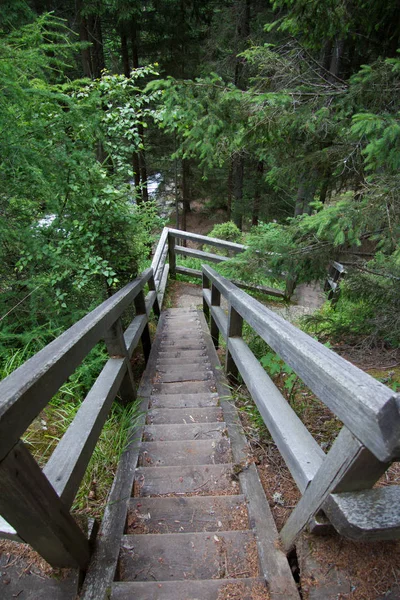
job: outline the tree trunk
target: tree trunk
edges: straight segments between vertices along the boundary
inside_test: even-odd
[[[121,41],[121,51],[123,66],[123,70],[124,74],[126,77],[130,77],[130,70],[129,57],[127,37],[124,28],[123,24],[121,27],[120,37]]]
[[[294,216],[298,216],[302,214],[311,214],[312,209],[310,205],[312,201],[313,203],[315,193],[317,188],[317,183],[315,177],[311,176],[310,178],[303,177],[300,183],[297,194],[295,207],[295,211]]]
[[[137,27],[135,19],[131,19],[131,42],[132,60],[132,64],[134,69],[140,68],[139,67],[138,42]]]
[[[81,60],[83,72],[85,77],[92,78],[92,71],[91,56],[90,47],[81,48]],[[77,12],[79,20],[79,37],[80,41],[85,43],[89,42],[89,37],[87,23],[87,19],[81,15],[81,4],[79,3],[77,7]]]
[[[264,166],[263,161],[259,161],[257,165],[257,172],[256,187],[254,197],[253,207],[252,214],[252,225],[257,226],[259,221],[259,217],[261,202],[261,184],[264,170]]]
[[[336,77],[340,76],[341,67],[344,49],[344,40],[336,38],[334,44],[329,70],[334,77],[332,77],[332,81],[334,81]]]
[[[144,145],[145,141],[144,134],[144,128],[142,124],[138,124],[138,131],[143,148],[139,151],[138,155],[140,168],[140,177],[142,200],[145,202],[147,202],[149,198],[148,194],[147,179],[147,169],[145,152]]]
[[[238,155],[232,161],[233,165],[232,169],[233,199],[233,220],[237,227],[242,231],[243,221],[243,190],[244,168],[244,161],[243,157]]]
[[[91,48],[93,78],[97,79],[101,77],[102,71],[105,67],[103,44],[102,35],[101,20],[99,15],[89,15],[87,20],[88,24],[89,39],[92,43],[92,50]]]
[[[226,205],[227,213],[227,221],[231,220],[232,214],[232,207],[233,185],[233,158],[230,162],[228,175],[227,186],[227,201]]]

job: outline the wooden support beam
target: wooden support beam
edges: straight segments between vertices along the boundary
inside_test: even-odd
[[[169,268],[169,273],[172,279],[176,279],[176,257],[175,253],[176,245],[175,237],[173,236],[169,233],[168,238],[168,246]]]
[[[206,261],[218,263],[223,262],[230,260],[230,258],[228,257],[190,248],[180,247],[182,246],[175,246],[175,252],[176,254],[190,257],[195,258]]]
[[[57,494],[24,444],[20,440],[0,463],[0,479],[2,483],[0,498],[0,511],[4,518],[14,527],[21,539],[32,546],[45,560],[54,567],[70,567],[86,569],[90,557],[88,540],[75,521]]]
[[[211,335],[215,348],[218,349],[219,345],[219,329],[211,310],[211,318],[210,329]],[[220,307],[221,294],[219,290],[212,283],[211,288],[211,307]]]
[[[149,328],[147,319],[146,323],[142,333],[141,338],[142,346],[146,364],[147,364],[151,349],[151,340]],[[134,302],[137,315],[147,314],[146,307],[143,290],[136,296]]]
[[[235,337],[236,338],[242,338],[243,319],[239,313],[230,305],[228,315],[227,334],[228,340],[225,364],[225,369],[228,380],[232,382],[232,383],[236,383],[238,379],[238,368],[235,362],[229,349],[229,338]]]
[[[121,358],[125,360],[126,370],[120,386],[120,395],[123,403],[128,404],[136,400],[136,388],[128,350],[125,341],[121,320],[119,318],[112,326],[105,336],[105,341],[110,358]]]
[[[209,280],[205,274],[203,273],[202,277],[203,297],[203,310],[207,323],[209,320],[210,313],[209,310],[209,304],[207,301],[207,293],[209,293],[210,295],[210,304],[211,302],[210,281]]]

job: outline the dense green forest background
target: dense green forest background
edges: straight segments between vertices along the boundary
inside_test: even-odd
[[[337,310],[328,309],[316,319],[322,331],[367,336],[371,343],[399,344],[400,336],[400,210],[399,191],[400,141],[399,98],[400,84],[400,5],[394,0],[354,0],[262,0],[142,0],[34,0],[7,0],[0,6],[0,168],[2,184],[0,198],[0,349],[3,376],[139,272],[147,263],[151,244],[163,224],[147,184],[156,179],[161,190],[174,189],[181,204],[179,226],[184,229],[194,199],[212,213],[218,209],[237,226],[226,226],[226,234],[245,240],[251,248],[234,268],[260,278],[267,267],[302,281],[324,277],[330,260],[339,259],[349,272]],[[273,251],[268,266],[257,250]]]

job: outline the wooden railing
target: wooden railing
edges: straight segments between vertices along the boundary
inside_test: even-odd
[[[176,256],[182,256],[196,258],[206,262],[218,263],[227,261],[235,255],[245,251],[248,247],[244,245],[215,238],[174,229],[168,229],[169,258],[170,272],[171,277],[175,277],[176,273],[201,279],[202,275],[201,270],[193,269],[176,264]],[[237,286],[271,296],[279,297],[289,299],[294,290],[294,286],[287,287],[286,291],[261,285],[251,284],[240,281],[233,280]],[[189,248],[185,246],[178,245],[178,241],[192,242],[201,245],[213,246],[227,251],[230,256],[225,256],[204,251],[200,249]],[[286,279],[286,275],[282,274],[281,278]]]
[[[387,387],[351,364],[292,325],[241,290],[210,267],[203,265],[203,285],[204,313],[211,318],[210,327],[214,345],[218,346],[220,333],[226,341],[226,372],[234,380],[240,373],[296,483],[303,495],[280,533],[284,546],[289,551],[300,532],[323,510],[333,525],[341,534],[354,539],[391,539],[400,537],[400,486],[390,486],[371,489],[392,462],[400,458],[400,397]],[[253,329],[297,374],[303,381],[342,422],[343,426],[327,456],[281,394],[242,338],[243,321],[247,322]],[[228,304],[227,314],[221,306],[221,296]]]
[[[151,267],[53,341],[0,383],[0,536],[28,543],[53,566],[85,568],[89,560],[89,541],[71,514],[70,509],[112,404],[118,393],[124,403],[135,401],[135,385],[130,361],[133,351],[141,340],[146,362],[151,348],[148,318],[152,310],[157,317],[160,313],[168,272],[166,263],[168,231],[164,231],[156,250]],[[80,407],[72,422],[42,471],[21,438],[31,423],[91,350],[100,340],[104,340],[110,357]],[[135,316],[124,333],[121,318],[132,304],[135,309]],[[148,289],[147,297],[143,294],[146,285]]]
[[[341,280],[345,277],[346,273],[345,266],[335,261],[330,264],[328,271],[328,275],[324,285],[324,291],[328,292],[327,298],[331,303],[333,307],[336,304],[340,296],[340,286]]]

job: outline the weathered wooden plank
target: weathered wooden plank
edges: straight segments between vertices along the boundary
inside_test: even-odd
[[[223,531],[214,536],[204,532],[193,533],[169,534],[125,535],[122,540],[120,563],[126,579],[138,581],[165,580],[170,581],[188,579],[206,579],[231,577],[238,573],[253,575],[258,575],[258,569],[251,571],[250,559],[254,553],[255,541],[253,532],[247,531]],[[161,556],[163,561],[158,561]]]
[[[229,282],[210,267],[203,266],[205,273],[228,299],[234,308],[273,349],[290,365],[306,384],[382,462],[400,455],[400,415],[398,409],[400,396],[338,355],[295,327]]]
[[[222,409],[219,407],[214,406],[199,408],[195,407],[189,408],[154,408],[149,411],[147,417],[147,422],[153,424],[166,424],[168,423],[175,424],[184,423],[182,424],[197,423],[210,423],[222,422]]]
[[[164,425],[162,424],[146,425],[144,433],[144,441],[174,441],[191,440],[218,439],[225,433],[225,423],[221,422],[204,423],[194,422],[189,419],[187,423],[183,423],[181,417],[181,423]]]
[[[137,346],[147,322],[147,315],[139,315],[134,317],[134,318],[124,333],[125,344],[127,348],[129,358],[131,358],[134,350]]]
[[[268,584],[269,593],[272,600],[299,600],[299,594],[286,557],[282,550],[276,525],[266,497],[256,468],[254,464],[248,465],[248,445],[237,410],[231,398],[226,396],[227,382],[221,369],[218,356],[213,346],[204,316],[200,316],[200,321],[203,329],[209,355],[215,374],[217,391],[221,397],[225,396],[222,407],[231,445],[234,463],[246,466],[238,475],[242,492],[248,500],[248,512],[251,525],[257,533],[257,545],[261,571]]]
[[[168,247],[169,267],[169,271],[171,278],[175,279],[176,277],[176,259],[175,250],[176,246],[175,239],[169,232],[168,239]]]
[[[183,366],[191,371],[200,370],[209,370],[210,363],[207,357],[203,357],[197,358],[190,357],[186,359],[182,357],[179,361],[179,365]],[[170,359],[168,358],[164,358],[157,361],[157,372],[164,373],[168,372],[176,366],[177,362],[175,358]]]
[[[106,364],[78,411],[74,419],[54,451],[43,471],[57,493],[67,507],[71,506],[76,494],[109,411],[112,403],[117,394],[126,370],[126,362],[122,359],[111,358]]]
[[[110,358],[123,358],[125,361],[125,371],[120,386],[119,394],[123,403],[127,405],[128,404],[135,401],[136,397],[136,388],[130,359],[123,332],[121,319],[118,319],[107,332],[105,336],[105,341]],[[143,295],[143,291],[139,293]]]
[[[55,491],[24,444],[20,440],[0,463],[0,477],[2,484],[0,496],[0,512],[25,542],[30,544],[45,560],[55,567],[78,567],[85,569],[89,560],[89,544],[84,534],[57,495]]]
[[[218,395],[214,393],[197,393],[181,392],[183,393],[165,394],[156,394],[151,396],[151,408],[203,408],[217,405],[219,401]]]
[[[199,270],[191,268],[180,266],[182,265],[177,265],[176,270],[177,273],[185,276],[197,278],[202,279],[202,272]]]
[[[131,495],[136,464],[139,452],[140,440],[142,436],[145,420],[145,415],[149,401],[148,395],[150,388],[149,382],[154,372],[158,348],[158,341],[156,336],[144,374],[138,392],[139,397],[143,399],[139,407],[139,417],[130,432],[128,445],[120,460],[105,510],[103,520],[95,544],[91,560],[80,595],[80,600],[103,600],[114,578],[119,554],[121,537],[124,530],[129,501]],[[164,316],[162,314],[158,326],[161,330],[163,324]]]
[[[330,493],[338,493],[346,491],[356,491],[371,487],[387,469],[389,465],[379,461],[355,438],[347,428],[343,427],[322,465],[309,485],[281,531],[281,536],[284,547],[289,551],[298,536],[310,520],[322,507]]]
[[[172,394],[172,395],[183,394],[187,395],[192,394],[205,394],[214,392],[213,382],[209,381],[191,381],[189,382],[165,383],[156,383],[153,385],[152,396],[161,396]]]
[[[203,302],[203,312],[206,320],[208,321],[209,319],[209,307],[211,304],[211,297],[210,282],[204,272],[202,274]]]
[[[191,257],[206,261],[218,263],[223,262],[230,260],[230,258],[228,257],[190,248],[183,247],[179,246],[175,246],[175,254]]]
[[[156,381],[160,383],[174,383],[186,381],[206,381],[212,379],[212,371],[202,368],[197,367],[193,369],[187,368],[187,365],[185,365],[179,369],[168,369],[164,372],[160,371],[160,369],[157,370]]]
[[[225,437],[221,437],[217,440],[203,439],[190,440],[166,441],[142,442],[140,453],[140,460],[139,464],[143,467],[156,467],[177,466],[179,472],[180,466],[218,464],[228,463],[231,459],[229,440]]]
[[[168,228],[164,227],[158,242],[153,258],[151,265],[154,273],[156,274],[158,270],[161,259],[168,241]]]
[[[211,316],[214,320],[217,326],[219,331],[222,335],[226,341],[227,335],[228,321],[228,317],[223,309],[223,308],[211,306]]]
[[[146,364],[150,355],[151,347],[151,338],[148,323],[147,321],[141,336],[141,341]],[[143,290],[141,290],[136,296],[134,300],[135,309],[137,315],[147,315],[145,302]],[[154,295],[155,301],[157,298],[156,293],[154,291]]]
[[[0,460],[5,456],[22,435],[29,425],[87,354],[130,304],[151,276],[151,268],[138,278],[108,299],[35,355],[0,383]]]
[[[169,271],[169,264],[166,264],[163,271],[162,277],[159,283],[158,288],[158,301],[160,309],[162,308],[163,302],[164,297],[168,279]]]
[[[225,241],[217,238],[213,238],[206,236],[202,235],[175,229],[169,228],[169,235],[179,239],[184,239],[209,245],[230,250],[234,252],[240,252],[244,251],[247,247],[243,245],[232,242]]]
[[[183,533],[207,531],[234,530],[244,530],[249,528],[245,497],[242,495],[224,496],[212,496],[166,497],[160,498],[154,497],[132,498],[129,505],[128,528],[127,534],[136,533],[135,529],[142,524],[146,529],[146,533]]]
[[[250,578],[228,579],[198,580],[167,581],[159,582],[152,581],[140,582],[118,582],[113,584],[111,594],[111,600],[131,600],[134,598],[144,598],[147,600],[187,600],[190,598],[205,600],[215,600],[228,591],[232,598],[240,598],[240,600],[254,600],[255,597],[262,597],[261,595],[265,590],[265,581],[261,578]]]
[[[282,395],[246,344],[241,338],[229,338],[229,350],[249,391],[263,418],[300,491],[304,491],[321,466],[325,458],[325,454],[313,437]]]
[[[335,528],[341,535],[354,540],[362,540],[372,541],[400,539],[400,486],[388,486],[379,488],[346,493],[333,494],[329,496],[324,505],[324,509]]]
[[[157,496],[165,494],[175,494],[200,493],[205,495],[230,490],[232,494],[236,494],[238,490],[238,486],[236,482],[232,481],[233,465],[229,464],[222,465],[219,464],[215,465],[207,465],[185,466],[178,469],[175,467],[154,467],[140,468],[136,469],[135,482],[135,496]]]
[[[228,317],[227,328],[226,326],[227,337],[237,337],[242,338],[243,319],[231,305],[229,308]],[[236,364],[229,349],[229,343],[226,354],[225,367],[225,371],[228,379],[233,381],[237,380],[238,373],[238,369]]]
[[[221,294],[217,287],[211,284],[211,312],[210,329],[211,337],[213,341],[215,349],[218,349],[219,345],[219,328],[217,323],[215,319],[215,314],[216,308],[220,306],[221,298]]]

